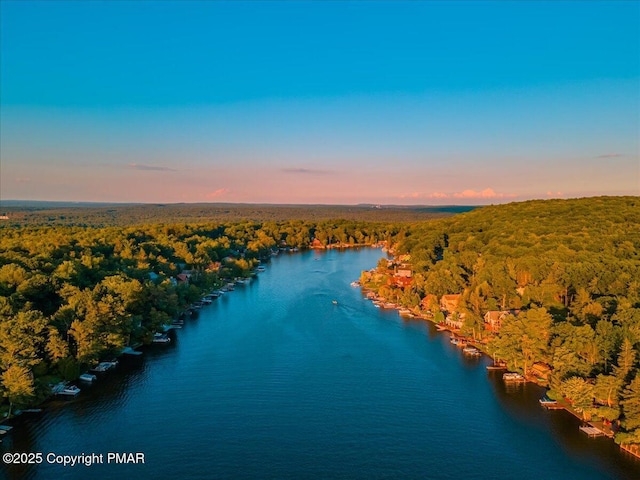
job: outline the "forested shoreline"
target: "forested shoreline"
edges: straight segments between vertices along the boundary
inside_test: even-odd
[[[488,352],[506,362],[511,370],[528,374],[541,365],[547,369],[544,380],[552,398],[565,399],[585,418],[602,418],[617,425],[616,441],[623,444],[640,445],[640,199],[636,197],[600,197],[583,199],[535,201],[485,207],[439,220],[404,222],[378,222],[351,220],[300,220],[169,223],[154,222],[120,226],[38,225],[21,226],[5,224],[0,228],[0,366],[3,407],[34,405],[49,395],[51,381],[74,378],[101,359],[118,354],[125,346],[151,342],[152,337],[194,301],[231,278],[249,276],[259,263],[279,250],[337,246],[373,245],[384,241],[394,252],[394,262],[381,261],[374,271],[362,276],[366,286],[401,306],[441,322],[450,321],[458,325],[461,334],[479,341]],[[499,325],[487,323],[488,312],[501,313]],[[444,307],[442,298],[456,295],[456,307]],[[188,273],[189,281],[175,280]]]
[[[211,223],[166,225],[158,224],[123,227],[69,227],[63,226],[5,227],[0,232],[0,380],[5,412],[10,404],[22,407],[38,403],[51,394],[51,384],[63,379],[72,380],[102,359],[116,356],[127,346],[151,343],[154,334],[180,315],[190,304],[231,279],[250,276],[258,264],[280,250],[309,248],[313,241],[317,247],[369,245],[390,240],[399,232],[398,225],[337,220],[317,222],[304,221]]]
[[[383,260],[375,271],[364,274],[361,282],[384,298],[450,327],[458,333],[483,345],[483,349],[506,363],[509,369],[529,377],[538,375],[541,383],[548,385],[550,398],[565,401],[585,419],[601,419],[614,424],[616,442],[640,445],[640,197],[601,197],[569,200],[534,201],[487,207],[447,219],[415,225],[395,238],[394,248],[396,261],[388,263]],[[411,283],[401,282],[403,273],[411,276]]]

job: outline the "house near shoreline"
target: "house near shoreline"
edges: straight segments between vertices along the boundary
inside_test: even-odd
[[[410,286],[412,282],[412,271],[410,267],[403,265],[395,270],[393,276],[391,280],[391,284],[401,288],[405,288]]]
[[[188,283],[191,276],[191,274],[189,273],[181,273],[177,275],[176,274],[177,283],[179,284],[184,283]]]
[[[433,294],[428,294],[421,300],[420,307],[421,309],[427,311],[431,311],[433,306],[438,304],[437,296]],[[436,312],[431,312],[434,313]]]
[[[531,367],[528,373],[532,378],[546,382],[549,380],[549,376],[552,370],[551,366],[545,363],[541,362],[535,362]]]
[[[455,312],[447,315],[445,319],[445,325],[451,329],[458,330],[462,329],[465,319],[465,313],[459,313]]]
[[[443,295],[440,300],[440,306],[441,310],[450,313],[458,312],[457,311],[458,306],[461,299],[461,294],[449,294],[447,295]]]
[[[502,325],[503,320],[509,315],[517,315],[521,310],[504,310],[500,311],[492,310],[485,313],[484,318],[485,330],[493,332],[498,332]]]

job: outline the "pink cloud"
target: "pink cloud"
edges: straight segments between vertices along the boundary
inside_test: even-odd
[[[559,191],[555,192],[551,191],[547,191],[547,196],[552,197],[559,197],[563,195],[562,192]]]
[[[217,198],[226,194],[229,193],[229,189],[225,188],[221,188],[214,191],[210,192],[205,195],[206,198],[209,199]]]
[[[425,199],[506,199],[518,197],[514,194],[501,193],[495,192],[491,187],[480,191],[477,191],[470,189],[463,190],[462,192],[448,193],[443,192],[421,193],[416,192],[409,194],[400,195],[400,198]]]
[[[513,198],[517,196],[514,194],[496,193],[492,188],[488,188],[481,191],[477,191],[469,189],[463,191],[458,193],[454,193],[453,196],[455,198],[462,198],[485,199],[490,199]]]
[[[447,194],[443,192],[435,192],[428,195],[427,198],[439,199],[450,198],[450,195]]]

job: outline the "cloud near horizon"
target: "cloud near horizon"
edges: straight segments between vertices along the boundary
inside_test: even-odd
[[[127,167],[132,169],[148,171],[176,171],[175,169],[168,167],[152,165],[139,164],[135,163],[130,163]]]
[[[208,199],[213,199],[225,195],[230,192],[230,190],[226,188],[221,188],[214,191],[208,193],[204,196]]]
[[[410,194],[400,195],[400,198],[406,199],[410,198],[417,199],[507,199],[516,198],[517,194],[501,193],[496,192],[491,188],[487,188],[481,191],[476,191],[471,189],[467,189],[460,192],[449,193],[441,192],[433,192],[428,194],[419,192],[415,192]]]
[[[617,158],[625,156],[624,154],[620,153],[607,153],[609,154],[604,154],[596,156],[595,158],[603,159],[610,158]]]

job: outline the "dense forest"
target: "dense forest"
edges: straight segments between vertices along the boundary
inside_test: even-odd
[[[376,270],[363,274],[362,283],[385,298],[439,322],[457,321],[459,333],[477,341],[486,351],[507,363],[509,368],[548,385],[550,398],[564,399],[584,418],[601,418],[614,423],[618,443],[640,445],[640,199],[636,197],[602,197],[584,199],[533,201],[481,208],[451,216],[454,211],[398,210],[394,221],[374,222],[370,218],[390,218],[384,208],[353,207],[351,220],[327,220],[324,216],[348,207],[289,207],[283,212],[272,206],[215,207],[234,221],[203,221],[211,206],[175,206],[162,222],[164,206],[90,207],[83,218],[82,209],[38,209],[0,224],[0,383],[5,411],[12,404],[24,406],[39,402],[50,393],[49,384],[60,379],[73,379],[100,360],[119,353],[125,346],[146,343],[193,302],[230,279],[250,276],[258,264],[280,249],[302,249],[317,246],[371,245],[383,241],[394,251],[394,261],[381,260]],[[443,307],[443,296],[458,296],[456,307]],[[422,215],[447,215],[441,219],[418,221]],[[491,312],[500,314],[500,322],[488,324]],[[186,273],[190,279],[184,283],[175,280]],[[181,212],[183,221],[167,222]],[[369,212],[358,221],[358,209]]]
[[[147,343],[192,303],[231,279],[250,276],[258,263],[280,250],[308,248],[312,241],[318,246],[337,246],[368,245],[391,240],[399,231],[395,225],[338,220],[317,222],[296,221],[215,223],[97,227],[43,226],[0,228],[0,385],[6,408],[13,405],[26,406],[41,401],[51,393],[51,384],[62,379],[73,379],[100,360],[117,355],[127,346]]]
[[[248,221],[261,222],[300,220],[316,222],[335,219],[374,222],[412,222],[445,217],[474,209],[467,206],[437,206],[321,205],[218,204],[214,203],[204,204],[82,204],[63,202],[41,202],[5,201],[0,204],[0,215],[7,217],[1,221],[6,226],[17,228],[25,226],[48,226],[57,225],[93,227],[183,223],[224,222]]]
[[[620,428],[615,439],[621,443],[640,444],[640,197],[603,197],[569,200],[531,201],[483,208],[442,220],[415,225],[401,232],[395,240],[396,258],[405,260],[394,264],[381,261],[375,274],[362,275],[364,280],[381,295],[417,312],[429,313],[436,322],[449,321],[459,333],[474,339],[487,351],[507,363],[509,369],[535,378],[548,385],[550,398],[566,399],[574,410],[586,418],[603,418]],[[411,283],[398,286],[393,281],[400,268],[411,269]],[[459,296],[457,306],[446,309],[440,300],[444,296]],[[491,322],[500,315],[500,323]]]

